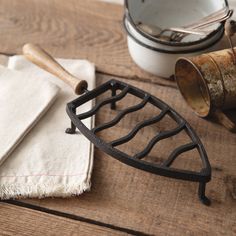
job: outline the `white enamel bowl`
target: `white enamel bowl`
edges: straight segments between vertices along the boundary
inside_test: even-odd
[[[187,37],[181,42],[169,42],[160,40],[142,32],[136,26],[134,22],[140,21],[147,24],[155,24],[162,29],[172,27],[176,27],[188,24],[195,21],[216,11],[227,5],[227,1],[223,0],[179,0],[177,5],[177,1],[169,0],[126,0],[126,10],[124,20],[124,27],[127,33],[128,48],[131,56],[135,63],[143,69],[151,73],[159,76],[168,78],[174,74],[174,66],[177,58],[196,55],[206,52],[219,49],[219,42],[222,37],[224,32],[224,28],[223,24],[215,24],[212,28],[212,33],[207,36],[192,35]]]

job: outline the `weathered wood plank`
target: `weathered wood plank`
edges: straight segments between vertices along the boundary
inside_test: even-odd
[[[155,176],[126,166],[97,150],[95,154],[95,164],[92,182],[92,191],[77,198],[64,199],[24,200],[26,202],[41,206],[74,214],[95,220],[114,225],[152,234],[165,235],[181,235],[185,234],[196,235],[207,235],[216,234],[235,235],[236,208],[235,201],[236,197],[235,186],[236,181],[235,170],[236,165],[234,156],[236,139],[235,135],[230,133],[216,124],[197,118],[183,102],[178,92],[174,89],[158,86],[154,86],[148,83],[130,82],[135,85],[148,91],[164,100],[174,107],[184,116],[185,116],[197,131],[204,143],[208,152],[209,158],[213,167],[213,179],[207,187],[207,193],[213,201],[212,207],[208,208],[201,205],[196,197],[197,185],[180,181],[170,180],[166,178]],[[106,135],[102,134],[102,138],[113,138],[117,135],[127,132],[136,120],[129,117],[126,122],[122,122],[120,127],[110,132]],[[97,123],[101,123],[112,118],[114,112],[105,111],[97,116]],[[112,77],[110,77],[98,74],[98,85]],[[187,167],[196,167],[198,163],[193,158],[190,162],[183,163]],[[167,145],[153,153],[159,157],[166,151]],[[137,143],[133,143],[129,149],[136,150]],[[144,145],[146,140],[138,140],[139,145]],[[126,105],[128,105],[135,100],[130,99]]]
[[[236,177],[235,173],[236,165],[235,152],[236,136],[230,133],[223,128],[206,120],[201,120],[194,115],[183,101],[177,90],[161,86],[138,82],[130,82],[156,95],[170,104],[185,117],[196,130],[206,147],[213,170],[213,179],[207,186],[207,194],[212,200],[212,207],[206,207],[197,200],[197,184],[173,180],[140,171],[125,165],[96,149],[91,191],[77,198],[65,199],[33,199],[24,201],[36,205],[74,214],[106,223],[151,234],[162,235],[236,235]],[[0,52],[8,54],[21,53],[21,48],[23,44],[30,41],[38,43],[50,51],[54,56],[72,58],[87,58],[96,64],[97,70],[109,74],[122,76],[131,79],[153,82],[174,87],[172,82],[152,76],[142,71],[134,65],[127,51],[125,35],[122,31],[121,21],[123,13],[122,7],[92,1],[70,0],[66,2],[62,0],[41,1],[21,0],[2,0],[0,10]],[[143,116],[129,117],[118,127],[107,134],[101,134],[102,138],[113,138],[117,135],[121,135],[127,132],[134,123]],[[186,156],[180,163],[185,168],[198,168],[198,163],[193,156]],[[135,151],[146,142],[153,132],[132,143],[126,150]],[[110,119],[115,113],[106,110],[96,117],[98,124]],[[169,146],[164,144],[152,154],[157,160],[161,160]],[[11,227],[18,224],[25,224],[26,218],[22,222],[20,217],[14,218],[14,213],[9,213],[15,220]],[[98,75],[98,83],[104,82],[111,77]],[[45,215],[47,221],[56,224],[54,217]],[[171,141],[170,145],[176,142],[186,140],[181,136]],[[1,218],[6,216],[5,211],[0,211]],[[168,121],[162,125],[169,125]],[[88,234],[92,234],[91,229]]]
[[[0,235],[12,236],[19,235],[29,236],[46,235],[61,235],[65,236],[74,235],[86,236],[97,235],[127,235],[127,234],[107,228],[95,225],[73,220],[36,211],[29,209],[7,204],[0,202],[0,215],[1,213],[0,222]]]
[[[197,184],[165,178],[144,172],[125,165],[96,149],[91,192],[85,193],[78,198],[64,199],[42,199],[24,200],[26,202],[45,207],[71,213],[118,226],[156,235],[235,235],[236,231],[236,177],[235,173],[236,165],[235,153],[236,141],[236,136],[215,123],[196,117],[183,101],[179,93],[176,89],[152,85],[148,83],[129,81],[134,85],[146,90],[162,99],[175,108],[179,113],[185,117],[196,130],[203,142],[209,155],[209,159],[213,167],[212,180],[207,186],[206,194],[212,199],[212,204],[209,208],[201,204],[197,197]],[[137,120],[144,118],[141,114],[134,116],[127,116],[126,120],[106,134],[102,132],[101,137],[105,139],[114,138],[128,132]],[[168,144],[162,143],[151,155],[162,159],[173,143],[181,142],[185,140],[184,134],[173,139]],[[126,151],[135,151],[145,144],[153,133],[149,130],[147,134],[142,133],[140,138],[126,148]],[[195,154],[181,158],[180,165],[184,168],[195,168],[199,166]],[[101,123],[112,118],[116,114],[107,107],[96,116],[97,123]],[[98,75],[98,84],[108,80],[109,76]],[[157,127],[161,129],[172,124],[167,121],[158,126],[153,128],[155,133]],[[151,108],[145,111],[144,117],[154,112]],[[134,100],[130,98],[126,101],[125,106],[129,106]],[[125,104],[119,104],[119,110]]]
[[[126,77],[133,79],[147,80],[156,83],[166,84],[172,86],[176,85],[172,82],[156,77],[144,72],[133,63],[128,53],[125,33],[122,27],[123,8],[122,6],[88,0],[69,0],[65,2],[64,0],[53,0],[49,1],[45,0],[36,1],[28,0],[1,0],[0,17],[0,30],[1,34],[0,41],[0,53],[13,54],[17,53],[21,54],[22,45],[28,42],[37,43],[41,45],[55,56],[66,58],[86,58],[95,63],[98,71],[114,75]]]

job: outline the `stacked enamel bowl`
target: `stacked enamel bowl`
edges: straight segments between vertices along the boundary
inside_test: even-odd
[[[172,27],[181,27],[197,21],[229,5],[226,0],[180,0],[176,1],[170,0],[125,0],[125,13],[123,21],[125,29],[127,33],[127,39],[129,51],[130,54],[135,63],[144,70],[153,74],[166,78],[171,77],[174,73],[175,63],[178,57],[185,57],[192,56],[219,49],[219,43],[224,33],[224,27],[223,23],[216,23],[210,27],[210,33],[205,36],[199,35],[189,35],[179,42],[177,41],[168,41],[161,38],[155,37],[145,32],[138,27],[138,22],[148,25],[154,25],[160,29],[164,29]]]

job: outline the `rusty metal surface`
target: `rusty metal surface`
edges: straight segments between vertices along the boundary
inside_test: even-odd
[[[221,73],[222,82],[224,91],[224,103],[221,108],[224,109],[235,108],[236,106],[236,66],[233,62],[233,56],[231,50],[228,49],[220,51],[214,52],[210,54],[218,66]]]
[[[195,111],[198,115],[204,117],[208,115],[218,108],[222,110],[236,107],[236,66],[234,63],[233,56],[231,50],[226,49],[219,51],[213,52],[194,57],[186,58],[182,58],[177,61],[176,66],[176,79],[180,90],[184,97],[186,101]],[[192,85],[194,78],[199,82],[194,84],[195,86]],[[186,66],[187,65],[191,65],[189,67],[186,71]],[[182,61],[187,61],[187,64],[185,65]],[[208,94],[203,95],[203,91]],[[196,86],[202,87],[200,89]],[[204,97],[205,106],[203,102]],[[195,104],[200,104],[201,102],[201,106]],[[205,98],[209,98],[209,100]]]
[[[204,54],[198,57],[194,58],[193,59],[193,63],[195,63],[199,69],[202,75],[202,77],[205,81],[209,91],[210,101],[210,105],[211,109],[214,108],[220,108],[223,106],[224,102],[224,94],[223,83],[221,77],[221,73],[218,66],[215,62],[212,56],[208,54]]]

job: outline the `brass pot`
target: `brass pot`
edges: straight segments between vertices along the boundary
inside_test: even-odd
[[[236,108],[236,67],[233,56],[232,51],[226,48],[225,50],[217,51],[193,57],[185,58],[179,58],[176,63],[175,68],[175,78],[180,91],[187,103],[199,117],[206,117],[213,114],[224,126],[232,131],[236,131],[235,123],[226,116],[222,111],[228,109]]]

